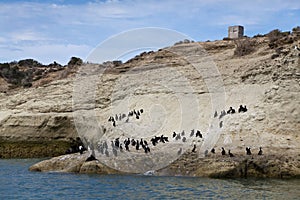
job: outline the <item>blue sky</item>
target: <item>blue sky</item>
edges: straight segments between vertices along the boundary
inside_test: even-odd
[[[300,26],[300,0],[247,0],[243,1],[237,0],[187,0],[183,1],[171,0],[96,0],[92,1],[74,0],[47,0],[43,1],[33,0],[26,1],[14,0],[1,0],[0,5],[0,63],[28,58],[32,58],[46,64],[56,61],[65,65],[73,55],[85,59],[92,50],[100,43],[111,36],[131,29],[147,27],[158,27],[170,29],[183,33],[197,41],[201,41],[221,39],[227,36],[227,26],[239,24],[245,26],[245,35],[252,36],[259,33],[263,34],[277,28],[283,31],[290,31],[293,27]]]

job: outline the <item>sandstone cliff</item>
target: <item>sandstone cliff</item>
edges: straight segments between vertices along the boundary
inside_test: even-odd
[[[267,36],[249,39],[255,42],[254,50],[245,56],[235,56],[236,42],[229,40],[209,42],[189,43],[182,43],[153,52],[144,53],[123,64],[118,63],[94,64],[84,64],[79,71],[80,76],[71,76],[65,79],[57,80],[44,85],[0,94],[0,136],[1,142],[34,142],[67,141],[78,136],[75,126],[76,116],[86,117],[85,121],[76,121],[80,136],[86,139],[85,144],[94,139],[105,138],[108,142],[118,137],[127,138],[132,137],[149,139],[154,136],[163,134],[171,140],[173,131],[180,132],[184,129],[188,135],[191,129],[200,129],[204,135],[203,140],[188,139],[189,145],[184,146],[184,151],[189,151],[193,148],[193,144],[197,144],[197,151],[202,154],[204,149],[214,147],[219,155],[221,146],[230,149],[233,153],[243,155],[246,147],[250,146],[256,155],[260,146],[264,148],[264,155],[275,155],[280,152],[291,155],[299,162],[300,98],[300,70],[299,51],[293,47],[299,44],[299,35],[288,35],[278,40],[276,48]],[[141,108],[145,109],[145,114],[142,120],[133,120],[128,123],[123,122],[117,123],[117,129],[107,120],[111,115],[126,113],[131,110]],[[90,85],[80,79],[86,80],[97,81],[94,99],[85,98],[84,95],[76,96],[76,88],[86,89]],[[220,111],[227,110],[231,106],[237,110],[240,105],[247,105],[248,112],[232,114],[220,118]],[[96,112],[97,125],[89,135],[81,135],[87,127],[96,126],[89,112]],[[178,158],[178,147],[176,142],[167,149],[176,153],[171,155],[170,162]],[[4,157],[10,150],[2,144],[0,156]],[[102,71],[105,66],[106,70],[100,77],[94,75],[96,71]],[[105,165],[111,166],[110,160],[103,155]],[[220,137],[211,137],[216,130],[220,132]],[[161,150],[153,148],[158,154],[167,150]],[[205,138],[210,138],[217,141],[208,142]],[[220,91],[221,85],[214,84],[215,80],[223,85]],[[74,97],[78,104],[73,105]],[[55,144],[53,149],[58,148],[59,144]],[[157,163],[163,165],[158,158]],[[221,98],[214,101],[214,97]],[[218,71],[214,71],[215,65]],[[224,94],[224,98],[218,94]]]

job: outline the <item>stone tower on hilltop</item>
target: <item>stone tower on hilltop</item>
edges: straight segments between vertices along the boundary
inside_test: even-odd
[[[230,39],[234,39],[243,37],[244,33],[244,27],[239,25],[235,26],[229,26],[228,29],[228,38]]]

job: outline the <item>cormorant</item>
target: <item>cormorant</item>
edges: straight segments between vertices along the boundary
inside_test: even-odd
[[[222,149],[221,154],[224,155],[226,154],[225,150],[222,146]]]
[[[215,154],[215,149],[213,147],[211,150],[211,153]]]
[[[262,155],[263,154],[262,149],[262,147],[260,147],[260,149],[258,153],[258,155]]]
[[[231,106],[230,108],[227,112],[227,114],[234,114],[235,112],[235,108],[234,110]]]
[[[173,132],[173,138],[176,137],[176,132]]]
[[[192,152],[196,152],[196,144],[194,144],[192,151]]]
[[[194,136],[194,129],[192,129],[191,132],[190,137]]]
[[[214,115],[214,119],[215,118],[218,116],[217,111],[215,111]]]
[[[196,136],[196,137],[200,136],[198,137],[202,138],[202,135],[200,131],[198,130],[197,129]]]
[[[250,147],[246,147],[246,155],[251,155],[251,148]]]
[[[234,157],[234,156],[230,151],[229,149],[228,152],[228,153],[230,157]]]

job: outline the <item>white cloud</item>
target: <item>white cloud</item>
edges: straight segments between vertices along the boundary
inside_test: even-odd
[[[20,47],[22,48],[15,47],[15,50],[8,48],[13,48],[12,46],[10,47],[0,46],[0,60],[7,62],[17,60],[28,58],[32,58],[37,60],[45,64],[52,63],[54,60],[62,64],[66,64],[72,56],[81,57],[79,58],[85,59],[88,55],[92,48],[92,47],[85,45],[75,45],[71,44],[67,45],[59,44],[44,44],[42,45],[35,45]]]
[[[2,37],[0,37],[0,44],[6,42],[6,38]]]
[[[15,43],[17,42],[24,41],[36,41],[49,40],[49,39],[45,37],[38,33],[31,30],[21,30],[21,31],[10,33],[10,40]]]

